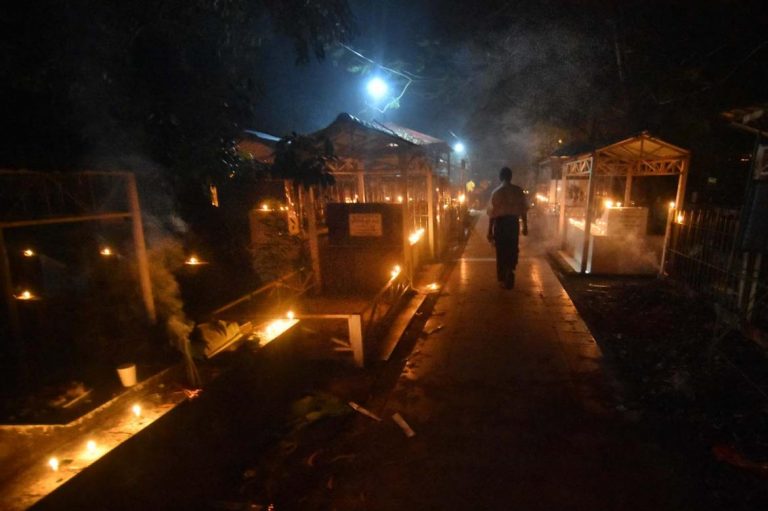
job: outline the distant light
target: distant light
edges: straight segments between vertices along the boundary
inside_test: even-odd
[[[35,253],[31,248],[28,248],[24,250],[22,252],[25,257],[32,257],[36,254]]]
[[[93,440],[88,440],[86,446],[86,453],[90,456],[94,456],[97,452],[97,445],[95,441]]]
[[[421,239],[425,232],[424,228],[419,228],[419,229],[415,231],[409,235],[409,241],[410,245],[414,245]],[[399,274],[399,269],[398,272]]]
[[[562,144],[563,142],[563,140],[562,139],[558,139],[558,144]]]
[[[683,213],[679,213],[677,217],[677,223],[679,224],[683,224],[684,222],[684,215]]]
[[[431,283],[426,286],[427,290],[431,291],[435,291],[439,290],[439,284],[435,282],[434,282],[432,283]]]
[[[609,209],[614,207],[614,201],[611,199],[605,199],[603,203],[605,208]]]
[[[35,295],[29,290],[23,290],[20,294],[16,295],[15,296],[16,299],[26,301],[35,299]]]
[[[260,210],[265,212],[269,212],[273,210],[272,209],[267,203],[262,203],[261,207],[260,205]]]
[[[201,260],[195,255],[191,255],[184,263],[184,264],[192,266],[207,264],[206,262]]]
[[[401,272],[401,268],[399,265],[395,265],[390,272],[391,278],[393,281]]]
[[[464,204],[466,200],[466,195],[464,194],[460,194],[458,197],[458,201],[460,204]]]
[[[367,92],[373,99],[378,100],[383,98],[388,92],[389,88],[387,84],[381,77],[375,77],[368,81],[367,86]]]
[[[48,465],[51,469],[53,472],[58,471],[60,463],[59,462],[58,458],[54,457],[51,457],[48,461]]]
[[[462,142],[458,142],[454,144],[453,148],[456,153],[463,154],[466,150],[465,146]]]
[[[669,208],[672,209],[674,209],[676,205],[677,204],[673,201],[672,200],[669,204]]]
[[[404,199],[402,195],[398,195],[397,198],[397,202],[402,203],[403,203]]]
[[[289,320],[293,320],[295,318],[295,314],[293,311],[289,310],[286,315],[286,316]]]
[[[134,404],[132,407],[132,412],[135,417],[140,417],[142,412],[141,406],[138,404]]]
[[[113,255],[115,255],[110,247],[103,247],[100,251],[100,253],[102,256],[109,257]]]

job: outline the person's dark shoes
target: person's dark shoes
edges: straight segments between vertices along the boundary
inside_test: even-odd
[[[513,289],[515,284],[515,273],[513,270],[509,270],[506,274],[503,284],[504,289]]]

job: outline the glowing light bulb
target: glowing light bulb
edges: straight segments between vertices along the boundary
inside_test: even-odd
[[[51,457],[48,461],[48,465],[51,469],[51,470],[55,472],[58,471],[60,464],[58,458],[54,457]]]
[[[374,77],[368,82],[367,86],[367,90],[370,95],[376,100],[383,98],[387,93],[389,88],[386,82],[382,78],[378,77]]]

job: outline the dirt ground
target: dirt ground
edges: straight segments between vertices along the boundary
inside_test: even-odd
[[[716,509],[766,509],[768,505],[768,358],[763,348],[729,329],[719,320],[713,307],[669,280],[656,279],[587,277],[560,273],[559,277],[604,353],[608,368],[621,390],[619,409],[643,426],[649,428],[656,438],[695,472],[710,493],[708,498]]]

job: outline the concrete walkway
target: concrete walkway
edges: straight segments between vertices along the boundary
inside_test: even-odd
[[[502,290],[496,285],[494,250],[484,239],[487,219],[483,214],[464,253],[459,258],[425,331],[441,324],[445,327],[418,342],[392,395],[377,411],[387,418],[398,411],[417,433],[409,440],[391,421],[370,424],[358,445],[358,464],[336,488],[348,488],[346,496],[340,494],[335,501],[339,510],[354,494],[364,496],[364,509],[389,510],[661,510],[701,509],[668,455],[615,412],[601,366],[601,352],[550,267],[543,252],[524,238],[515,290]]]

